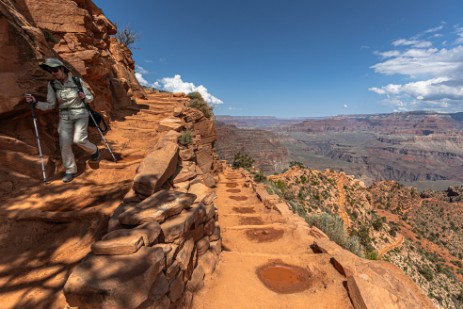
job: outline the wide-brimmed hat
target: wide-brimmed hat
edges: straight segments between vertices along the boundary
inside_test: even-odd
[[[69,70],[64,63],[60,60],[56,58],[46,58],[44,62],[38,66],[45,70],[50,71],[50,68],[63,67],[65,72],[69,72]]]

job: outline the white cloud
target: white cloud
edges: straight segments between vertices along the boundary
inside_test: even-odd
[[[456,40],[457,44],[463,44],[463,27],[461,28],[457,28],[457,31],[456,32],[458,36],[458,39]]]
[[[444,24],[440,24],[442,25],[433,28],[427,29],[429,30],[424,31],[424,33],[433,33],[438,31],[443,30],[444,26]]]
[[[343,105],[344,108],[348,108],[348,105],[346,104]]]
[[[206,87],[202,85],[196,86],[192,83],[183,81],[181,76],[177,74],[173,77],[165,77],[161,79],[154,84],[155,87],[160,89],[172,92],[182,92],[186,93],[195,92],[199,92],[205,101],[211,104],[222,104],[223,101],[211,95],[208,91]]]
[[[136,72],[143,74],[145,74],[149,73],[149,71],[142,67],[138,65],[135,65],[135,68]]]
[[[135,76],[139,83],[143,86],[150,86],[149,82],[145,79],[144,78],[142,74],[137,72],[136,71]]]
[[[463,28],[459,28],[454,33],[454,42],[447,43],[441,42],[439,48],[437,42],[417,39],[422,36],[430,34],[432,39],[438,39],[441,35],[435,33],[444,29],[443,23],[437,27],[429,29],[409,39],[400,39],[393,42],[394,50],[382,52],[375,52],[382,60],[371,67],[376,73],[393,76],[398,75],[406,76],[410,81],[404,84],[394,83],[383,86],[368,88],[372,92],[385,97],[383,103],[394,107],[397,111],[426,109],[440,111],[463,111]]]
[[[212,105],[216,105],[224,103],[223,101],[210,94],[205,86],[202,85],[196,86],[192,83],[186,82],[182,80],[181,76],[177,74],[173,77],[166,77],[159,80],[151,84],[145,79],[143,75],[149,73],[149,71],[142,67],[136,64],[135,71],[135,76],[139,82],[142,86],[153,87],[157,89],[173,92],[183,92],[187,94],[191,92],[199,92],[203,98],[206,102]]]
[[[377,52],[377,51],[374,53],[382,58],[388,58],[400,56],[401,52],[397,50],[389,50],[391,51],[381,52]]]
[[[430,41],[421,41],[414,39],[400,39],[393,42],[392,45],[397,47],[400,46],[412,46],[418,48],[427,48],[433,45],[432,44]]]

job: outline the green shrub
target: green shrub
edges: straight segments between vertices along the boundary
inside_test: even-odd
[[[305,168],[304,164],[300,162],[296,161],[291,161],[290,163],[289,161],[289,166],[292,167],[297,166],[295,167],[303,168],[301,169]]]
[[[254,173],[254,178],[253,176],[254,181],[259,182],[264,182],[266,181],[266,177],[263,173],[262,171],[257,171],[259,172]]]
[[[382,218],[378,216],[373,216],[375,217],[372,224],[373,228],[377,231],[380,231],[381,230],[383,226],[383,222]]]
[[[366,251],[365,258],[366,258],[370,260],[378,260],[378,252],[375,250],[371,250],[367,252]]]
[[[433,279],[433,272],[431,268],[425,265],[420,267],[418,264],[418,272],[428,281],[432,281]]]
[[[178,138],[178,143],[184,146],[191,144],[193,141],[193,139],[190,131],[187,129],[188,130],[184,130]]]
[[[343,220],[340,217],[324,213],[326,214],[307,216],[306,220],[309,225],[315,226],[327,234],[330,239],[346,249],[350,251],[359,256],[364,257],[364,249],[360,242],[359,238],[356,236],[349,236],[344,226]]]
[[[244,153],[239,152],[235,154],[234,159],[232,163],[232,167],[236,169],[237,168],[242,168],[249,169],[253,166],[254,160],[249,155]]]
[[[190,103],[189,101],[188,107],[194,108],[202,112],[207,119],[211,118],[213,114],[212,110],[213,110],[203,98],[199,92],[192,92],[188,94],[189,99],[190,97]]]

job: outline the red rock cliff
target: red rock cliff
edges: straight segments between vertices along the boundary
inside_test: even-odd
[[[81,76],[89,85],[95,95],[94,108],[104,113],[109,118],[111,111],[132,105],[132,97],[144,98],[145,93],[134,76],[134,64],[130,50],[109,35],[116,34],[116,27],[105,17],[100,9],[90,0],[44,0],[40,1],[28,0],[5,0],[0,2],[0,83],[0,157],[3,165],[0,169],[0,176],[13,179],[13,185],[18,184],[19,179],[33,178],[40,179],[40,175],[34,175],[28,167],[32,164],[36,164],[38,159],[30,109],[23,98],[24,93],[32,93],[39,99],[45,99],[47,88],[47,80],[52,77],[38,66],[46,57],[56,57],[63,60],[74,74]],[[56,165],[53,161],[58,158],[56,129],[57,119],[56,111],[45,113],[38,112],[42,146],[48,169],[52,171]]]

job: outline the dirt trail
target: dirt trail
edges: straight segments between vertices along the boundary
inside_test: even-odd
[[[350,219],[346,211],[345,204],[346,199],[345,195],[344,186],[345,179],[345,175],[341,173],[338,179],[337,180],[337,185],[339,196],[338,203],[340,215],[347,229],[351,226],[350,221]]]
[[[404,237],[403,236],[399,234],[395,242],[388,245],[381,249],[378,253],[378,257],[381,258],[389,251],[393,249],[402,245],[404,241]]]
[[[245,186],[245,178],[237,171],[226,167],[218,183],[216,204],[219,215],[219,221],[222,231],[223,251],[218,265],[214,274],[206,280],[205,286],[194,299],[193,309],[212,308],[216,309],[225,308],[308,308],[308,303],[311,308],[352,308],[347,292],[343,286],[343,278],[330,263],[330,257],[325,254],[315,254],[309,247],[313,240],[302,226],[298,225],[289,217],[285,217],[276,211],[267,209],[257,197],[253,189]]]
[[[72,267],[88,253],[90,245],[105,231],[108,217],[119,204],[122,198],[129,189],[139,163],[145,155],[145,151],[157,141],[157,130],[160,120],[173,114],[174,107],[182,104],[184,99],[174,97],[168,94],[151,94],[148,100],[141,100],[138,104],[114,113],[115,118],[106,137],[113,151],[120,160],[116,163],[112,162],[110,154],[104,148],[104,143],[98,143],[103,159],[98,163],[88,163],[88,155],[76,151],[79,174],[70,184],[62,184],[60,175],[56,175],[48,185],[39,184],[14,191],[0,199],[0,302],[2,309],[13,308],[65,308],[65,301],[62,289]],[[98,134],[90,129],[90,140],[99,141]],[[39,160],[36,167],[40,169]]]

